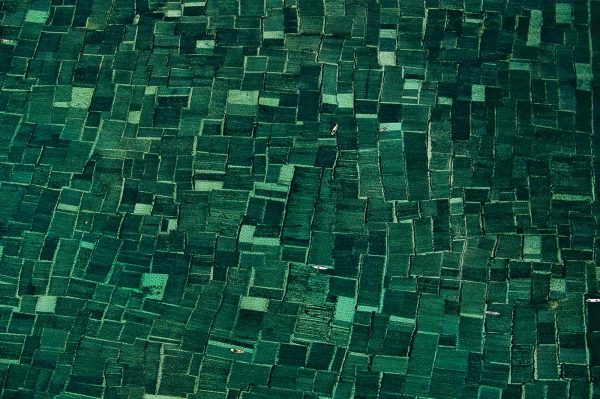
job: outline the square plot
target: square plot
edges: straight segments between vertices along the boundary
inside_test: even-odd
[[[130,111],[128,114],[128,123],[135,124],[137,124],[136,125],[140,123],[141,115],[141,111]]]
[[[474,84],[472,87],[471,93],[472,101],[477,102],[481,102],[485,101],[485,86],[483,85]]]
[[[73,108],[86,109],[90,106],[94,92],[94,88],[80,87],[74,87],[72,93],[71,105]]]
[[[146,298],[150,299],[161,300],[163,299],[164,293],[167,283],[169,275],[168,274],[152,273],[143,273],[141,280],[141,289],[145,294]]]
[[[268,57],[264,56],[246,56],[245,61],[245,72],[262,72],[266,71],[267,67]]]
[[[341,108],[345,108],[350,109],[354,107],[354,97],[352,93],[341,93],[337,95],[337,102],[339,107]]]
[[[55,296],[49,296],[46,295],[38,297],[38,299],[36,305],[36,312],[45,313],[54,313],[55,311],[56,306],[57,302],[57,297]]]

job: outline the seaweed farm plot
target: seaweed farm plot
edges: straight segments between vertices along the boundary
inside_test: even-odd
[[[600,398],[600,256],[599,195],[600,0],[5,0],[0,2],[0,397],[10,399],[205,399]]]

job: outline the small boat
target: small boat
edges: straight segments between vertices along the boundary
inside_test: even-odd
[[[230,352],[237,354],[245,353],[244,352],[244,351],[240,349],[236,348],[230,348]]]
[[[326,270],[331,269],[331,267],[322,265],[313,265],[312,267],[316,270]]]
[[[586,299],[586,302],[591,303],[600,303],[600,298],[590,298]]]
[[[486,310],[485,313],[485,314],[490,315],[494,315],[499,316],[500,314],[499,312],[495,311]]]
[[[339,125],[336,123],[333,127],[331,131],[331,134],[332,136],[336,134],[338,129]]]

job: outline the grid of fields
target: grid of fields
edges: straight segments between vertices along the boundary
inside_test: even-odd
[[[22,399],[207,399],[600,398],[600,202],[600,0],[5,0],[0,2],[0,398]]]

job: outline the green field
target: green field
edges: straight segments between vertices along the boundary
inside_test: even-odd
[[[416,398],[537,399],[600,398],[600,0],[0,0],[0,399],[401,399]]]

